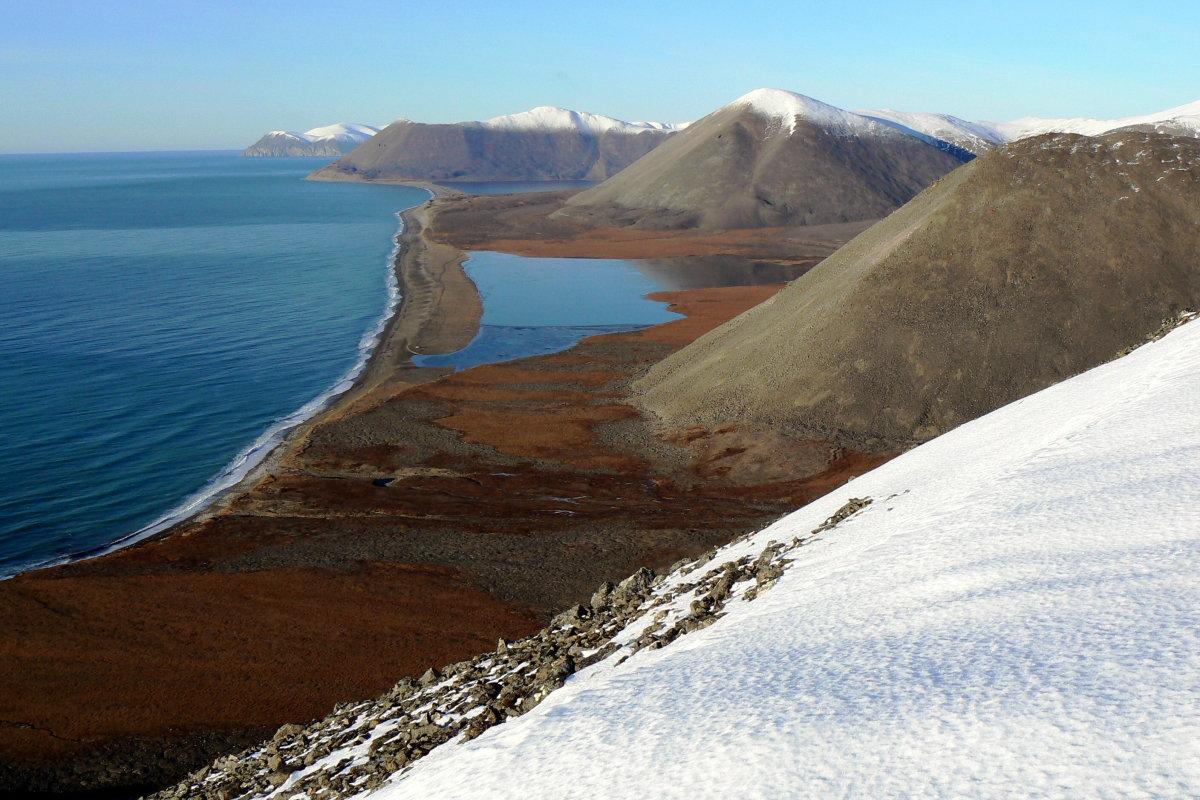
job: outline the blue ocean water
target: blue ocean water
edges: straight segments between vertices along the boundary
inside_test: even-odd
[[[413,359],[419,366],[449,366],[461,369],[482,364],[556,352],[570,347],[583,338],[596,334],[632,330],[680,318],[664,304],[644,297],[665,287],[634,262],[609,259],[533,258],[486,251],[472,253],[463,267],[479,289],[484,305],[480,331],[468,346],[451,354],[418,356]]]
[[[230,466],[222,481],[238,474],[235,459],[270,443],[270,430],[330,390],[358,364],[389,302],[388,276],[398,211],[425,200],[426,192],[408,187],[305,182],[302,177],[325,162],[309,159],[245,159],[231,153],[0,156],[0,484],[0,575],[101,549],[194,497]]]

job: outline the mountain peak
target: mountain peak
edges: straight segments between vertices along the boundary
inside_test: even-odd
[[[372,126],[353,123],[336,123],[306,130],[303,135],[311,140],[330,138],[339,138],[364,140],[375,135],[379,129]]]
[[[864,131],[871,127],[871,121],[861,116],[802,94],[786,90],[773,88],[759,88],[747,93],[726,107],[745,107],[762,116],[780,120],[782,130],[789,134],[794,132],[796,119],[801,118],[821,126],[846,132]]]
[[[881,218],[967,159],[918,137],[796,93],[773,89],[759,89],[742,96],[684,130],[604,183],[574,195],[554,214],[590,225],[633,224],[643,228],[695,228],[721,229],[825,224]],[[810,127],[820,134],[806,136]]]

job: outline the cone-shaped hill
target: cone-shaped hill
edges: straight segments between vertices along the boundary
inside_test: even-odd
[[[836,223],[883,217],[971,156],[964,151],[948,152],[915,133],[784,90],[757,89],[694,123],[606,182],[574,196],[557,215],[597,226],[636,226],[648,228],[699,228],[718,229]]]
[[[854,240],[769,301],[719,327],[654,367],[636,386],[640,402],[669,425],[738,423],[771,426],[798,436],[832,436],[887,448],[926,439],[1098,364],[1147,339],[1166,319],[1200,303],[1200,140],[1140,132],[1123,132],[1092,138],[1071,134],[1045,135],[1001,147],[954,172]]]

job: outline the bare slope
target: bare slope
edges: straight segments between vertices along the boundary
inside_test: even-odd
[[[970,154],[947,152],[913,133],[784,90],[762,89],[750,93],[693,124],[617,176],[573,197],[558,215],[595,225],[716,229],[835,223],[883,217],[938,178],[961,164]]]
[[[530,111],[474,123],[428,124],[399,119],[353,152],[313,174],[314,179],[349,180],[488,181],[497,180],[602,180],[624,168],[672,134],[676,128],[658,123],[630,123],[604,116],[541,106]]]
[[[1145,337],[1167,317],[1200,303],[1200,141],[1129,131],[1094,139],[1071,134],[1041,136],[998,149],[961,168],[855,239],[773,299],[726,323],[654,367],[636,386],[643,404],[670,424],[738,420],[772,425],[801,434],[818,432],[889,445],[927,439],[1011,401],[1098,364]]]

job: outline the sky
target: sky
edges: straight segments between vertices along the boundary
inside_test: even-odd
[[[1152,3],[1010,0],[1001,4],[859,0],[855,3],[674,0],[563,2],[432,0],[327,0],[323,2],[144,0],[79,2],[0,0],[0,153],[245,147],[270,129],[302,130],[338,121],[383,125],[401,116],[428,123],[478,119],[544,105],[557,105],[630,119],[683,121],[697,118],[755,87],[770,86],[797,91],[842,107],[946,112],[970,119],[1005,120],[1027,115],[1114,117],[1148,113],[1200,99],[1200,1],[1156,0]]]

